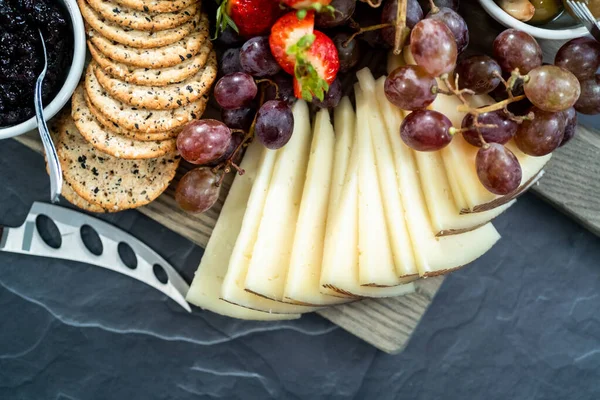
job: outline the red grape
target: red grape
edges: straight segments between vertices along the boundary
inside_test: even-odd
[[[216,41],[223,45],[226,48],[242,44],[243,40],[235,30],[231,26],[227,26],[218,36]]]
[[[458,12],[460,3],[459,0],[435,0],[434,2],[436,6],[440,8],[442,7],[449,8],[453,10]],[[418,0],[425,14],[428,14],[431,10],[431,2],[428,0]]]
[[[497,36],[493,44],[494,56],[504,71],[510,72],[518,68],[521,74],[526,74],[533,69],[542,65],[543,57],[542,51],[539,45],[535,39],[527,33],[513,29],[507,29]]]
[[[430,76],[420,66],[412,65],[399,67],[395,70],[386,78],[384,88],[387,99],[392,103],[398,107],[405,110],[415,110],[425,108],[434,101],[437,95],[437,84],[436,79]]]
[[[249,105],[256,96],[258,89],[254,80],[249,74],[241,72],[238,72],[226,75],[219,80],[216,85],[214,91],[214,98],[221,107],[229,109],[233,109],[243,107]]]
[[[534,106],[531,110],[534,116],[533,120],[526,120],[521,123],[518,128],[515,137],[515,142],[519,149],[525,153],[532,156],[543,156],[548,154],[555,150],[560,144],[563,138],[566,124],[566,116],[564,112],[557,112],[555,113],[544,111]]]
[[[336,78],[329,87],[328,91],[325,93],[323,101],[321,101],[317,98],[313,96],[312,104],[320,108],[324,108],[331,109],[336,107],[339,103],[341,99],[342,95],[342,86],[340,80]]]
[[[195,164],[205,164],[213,161],[219,158],[226,152],[231,140],[231,131],[225,124],[219,121],[211,119],[195,120],[187,124],[177,138],[177,148],[184,159],[189,162]]]
[[[256,136],[261,143],[269,149],[274,150],[281,148],[289,141],[293,133],[294,121],[293,113],[288,103],[282,100],[271,100],[264,103],[258,112],[256,120],[255,131]]]
[[[410,38],[410,48],[416,63],[432,76],[436,77],[450,72],[454,69],[457,58],[457,47],[453,34],[447,26],[441,21],[429,19],[424,19],[417,23],[412,30]]]
[[[427,16],[428,19],[434,19],[443,22],[450,30],[453,34],[457,45],[457,52],[460,54],[466,49],[469,43],[469,33],[467,25],[464,19],[455,11],[449,8],[442,7],[436,12],[430,12]]]
[[[346,43],[351,36],[349,33],[342,32],[335,35],[332,39],[336,47],[340,64],[340,72],[344,72],[349,70],[355,66],[358,62],[360,58],[360,49],[359,42],[355,38]]]
[[[222,56],[220,66],[220,71],[222,75],[226,75],[242,71],[242,68],[240,62],[240,49],[236,48],[230,48],[225,51]]]
[[[487,143],[494,143],[505,144],[514,136],[518,128],[518,124],[510,119],[508,115],[503,110],[491,111],[478,116],[478,123],[482,125],[495,125],[495,127],[480,127],[480,131],[483,138]],[[474,127],[474,116],[468,113],[463,120],[462,124],[462,128],[473,128],[462,132],[464,139],[473,146],[481,147],[483,144],[480,139],[477,131]]]
[[[245,135],[237,132],[232,132],[232,138],[226,152],[220,157],[214,161],[205,165],[211,167],[215,167],[225,162],[231,157],[233,153],[238,147],[244,138]],[[236,163],[240,160],[243,153],[243,151],[240,149],[232,161]]]
[[[406,26],[411,29],[421,20],[423,19],[424,15],[420,5],[416,0],[407,0],[407,7]],[[395,24],[398,8],[398,0],[387,0],[384,5],[381,15],[381,23],[383,24],[390,23]],[[381,37],[388,45],[393,47],[395,44],[395,38],[396,30],[395,26],[383,28],[381,32]]]
[[[593,115],[600,114],[600,73],[591,78],[581,82],[581,93],[579,99],[574,106],[577,111],[584,114]]]
[[[293,83],[291,76],[284,73],[280,73],[270,78],[277,86],[277,88],[272,84],[267,85],[265,91],[265,100],[282,100],[287,102],[290,106],[295,103],[297,99],[294,94]],[[279,94],[279,98],[276,98],[277,91]]]
[[[572,107],[564,111],[566,120],[564,133],[563,138],[559,146],[561,147],[570,141],[574,136],[576,132],[577,124],[577,111]]]
[[[485,188],[491,192],[498,195],[505,195],[511,193],[519,187],[522,179],[522,170],[517,158],[511,151],[502,145],[497,143],[491,143],[483,146],[479,149],[475,160],[477,173],[480,181]]]
[[[356,0],[333,0],[328,4],[336,10],[332,13],[327,11],[317,13],[315,17],[315,25],[320,28],[330,28],[346,24],[350,19],[354,13],[356,6]]]
[[[584,80],[593,77],[596,72],[600,67],[600,43],[589,37],[584,37],[571,40],[562,46],[557,53],[555,57],[555,65],[562,67],[570,71],[580,80]]]
[[[248,131],[253,121],[254,117],[256,113],[256,110],[252,108],[239,108],[237,109],[222,109],[221,116],[223,121],[229,128],[234,129],[238,129]]]
[[[418,151],[436,151],[448,145],[452,139],[449,130],[452,126],[451,121],[444,115],[436,111],[430,110],[418,110],[409,114],[404,120],[400,128],[400,134],[402,139],[406,145]]]
[[[269,38],[265,36],[260,36],[249,39],[242,47],[239,54],[240,64],[244,72],[256,77],[272,76],[279,72],[281,68],[271,53],[269,42]]]
[[[545,65],[534,69],[528,73],[529,80],[524,83],[524,90],[527,97],[534,105],[543,110],[551,112],[563,111],[573,106],[578,99],[581,91],[579,82],[575,76],[567,70],[553,65]]]
[[[180,207],[184,210],[191,213],[201,213],[207,211],[215,204],[219,197],[220,191],[220,187],[216,186],[220,178],[208,167],[200,167],[192,170],[185,174],[179,182],[175,192],[175,198]]]
[[[467,88],[473,91],[477,94],[485,94],[490,92],[497,88],[501,82],[500,76],[502,71],[498,63],[490,57],[481,55],[465,58],[457,63],[455,71],[459,78],[459,89]]]

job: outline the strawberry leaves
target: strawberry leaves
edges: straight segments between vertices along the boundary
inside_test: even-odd
[[[212,38],[213,40],[217,38],[219,34],[229,27],[230,27],[237,33],[239,33],[239,29],[233,20],[229,15],[227,11],[228,5],[228,0],[223,0],[217,9],[216,14],[216,23],[214,36]]]

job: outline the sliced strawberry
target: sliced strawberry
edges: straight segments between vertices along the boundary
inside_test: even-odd
[[[282,3],[287,6],[299,10],[304,10],[313,9],[319,11],[324,7],[329,5],[332,0],[283,0]]]
[[[272,54],[283,70],[290,74],[294,74],[294,67],[296,63],[296,56],[293,54],[289,54],[289,49],[297,44],[300,39],[313,33],[315,16],[313,11],[309,11],[304,18],[300,19],[296,12],[291,12],[284,15],[273,25],[269,39],[270,46]]]
[[[248,38],[265,34],[281,14],[281,9],[277,0],[222,0],[217,12],[217,34],[228,26],[230,26],[242,36]]]
[[[314,39],[309,47],[298,52],[296,58],[296,64],[294,72],[294,91],[297,98],[301,98],[310,101],[315,97],[322,101],[325,94],[336,77],[339,69],[339,59],[337,50],[334,43],[328,36],[317,30],[313,31]]]

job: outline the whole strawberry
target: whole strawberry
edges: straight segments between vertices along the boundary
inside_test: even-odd
[[[217,33],[224,31],[229,25],[242,36],[248,38],[261,35],[267,33],[282,12],[278,0],[222,0],[217,12]]]

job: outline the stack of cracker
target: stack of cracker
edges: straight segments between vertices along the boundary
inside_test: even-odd
[[[94,212],[112,212],[142,206],[154,200],[167,188],[174,177],[180,160],[176,148],[176,136],[190,120],[201,118],[207,104],[209,90],[217,74],[217,61],[209,37],[209,22],[197,0],[77,0],[86,23],[88,45],[92,58],[85,75],[85,79],[73,94],[71,117],[61,119],[57,128],[58,138],[57,149],[63,170],[65,184],[63,194],[67,200],[79,207]]]

